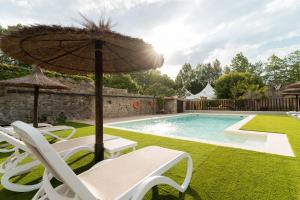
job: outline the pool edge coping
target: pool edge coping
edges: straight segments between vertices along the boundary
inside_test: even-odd
[[[260,137],[266,137],[266,149],[262,152],[292,157],[295,157],[291,144],[289,142],[287,135],[283,133],[262,132],[257,131],[245,130],[241,130],[241,128],[257,116],[255,115],[249,115],[249,116],[225,129],[223,133],[228,134],[246,135]]]

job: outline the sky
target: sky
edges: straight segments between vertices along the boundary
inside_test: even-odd
[[[165,61],[160,71],[174,79],[184,63],[189,62],[194,66],[199,63],[206,63],[218,58],[223,66],[228,65],[235,54],[241,52],[252,62],[260,61],[266,61],[269,56],[273,54],[283,57],[289,53],[300,48],[300,0],[0,0],[0,25],[5,26],[19,24],[56,24],[68,26],[80,26],[80,13],[95,21],[103,17],[110,18],[115,25],[112,30],[131,36],[141,38],[154,46],[156,50],[164,55]]]

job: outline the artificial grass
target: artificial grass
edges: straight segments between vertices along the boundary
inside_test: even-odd
[[[186,199],[207,200],[264,200],[272,199],[285,200],[293,200],[300,199],[300,160],[297,156],[300,152],[300,122],[291,117],[271,115],[259,115],[242,128],[248,130],[276,132],[287,134],[294,151],[297,157],[287,157],[237,149],[217,146],[194,142],[173,139],[149,135],[139,134],[127,131],[123,131],[106,128],[104,132],[137,141],[139,148],[151,145],[156,145],[186,151],[192,155],[194,168],[192,180],[186,194]],[[94,156],[83,151],[82,153],[77,154],[68,161],[76,172],[80,172],[90,167]],[[14,200],[23,199],[30,199],[36,192],[24,193],[16,193],[5,190],[0,185],[0,199]],[[15,178],[18,182],[27,183],[38,180],[42,174],[43,168],[39,167],[30,173],[24,176]],[[163,199],[167,200],[178,199],[178,193],[166,186],[159,186],[160,197],[156,199]],[[78,128],[76,137],[93,134],[95,127],[82,124],[72,123],[71,125]],[[177,180],[182,180],[185,174],[184,164],[182,164],[166,174]],[[145,199],[151,199],[150,193],[146,195]],[[7,156],[1,154],[0,161]]]

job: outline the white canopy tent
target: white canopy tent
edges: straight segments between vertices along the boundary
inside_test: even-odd
[[[200,92],[194,95],[187,96],[186,99],[192,100],[193,99],[198,99],[203,98],[203,97],[208,99],[212,99],[216,98],[215,92],[213,87],[212,87],[209,82],[204,89]]]

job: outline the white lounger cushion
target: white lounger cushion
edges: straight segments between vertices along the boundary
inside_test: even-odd
[[[84,173],[79,175],[79,178],[95,197],[99,199],[104,200],[116,199],[122,195],[127,193],[131,189],[138,183],[150,176],[164,167],[167,163],[171,162],[177,158],[185,152],[173,150],[155,146],[149,146],[135,151],[117,158],[109,162],[106,162],[89,170]],[[164,168],[164,172],[169,169]]]

